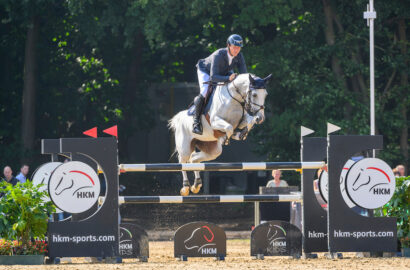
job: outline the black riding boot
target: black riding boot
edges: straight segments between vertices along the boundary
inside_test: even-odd
[[[201,122],[201,116],[205,99],[201,94],[194,98],[195,111],[193,127],[193,131],[192,132],[197,134],[202,135],[203,131],[203,130]]]

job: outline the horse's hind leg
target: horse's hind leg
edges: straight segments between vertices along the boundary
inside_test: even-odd
[[[178,152],[178,157],[179,163],[187,163],[193,150],[193,148],[190,143],[188,144],[184,141],[182,136],[180,136],[176,141],[176,148]],[[183,179],[182,187],[180,191],[181,196],[185,196],[189,195],[190,185],[190,183],[186,171],[181,171],[183,178]]]
[[[219,138],[218,141],[214,141],[204,142],[199,141],[196,143],[196,147],[200,150],[202,151],[198,152],[194,152],[192,153],[190,158],[190,162],[194,163],[198,163],[203,161],[207,161],[216,159],[222,152],[222,146],[223,138]]]
[[[187,173],[186,171],[181,171],[183,178],[183,186],[180,191],[181,196],[185,196],[189,195],[189,191],[191,186],[188,178]],[[187,163],[189,160],[189,155],[179,155],[179,163]]]
[[[190,161],[193,163],[198,163],[204,161],[213,160],[217,158],[222,152],[222,146],[221,141],[217,140],[219,141],[207,142],[203,142],[197,141],[196,146],[202,151],[198,152],[193,152],[191,156]],[[191,186],[191,191],[194,193],[198,193],[200,189],[202,186],[202,182],[199,171],[195,171],[195,180],[193,186]]]

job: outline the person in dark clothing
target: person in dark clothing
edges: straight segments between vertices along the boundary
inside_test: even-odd
[[[196,65],[200,89],[200,93],[194,100],[195,110],[193,128],[193,133],[201,135],[203,131],[201,121],[201,115],[203,110],[205,98],[208,92],[208,84],[204,84],[204,82],[212,81],[213,82],[229,82],[235,79],[237,74],[233,72],[233,68],[237,68],[240,74],[247,73],[247,69],[245,63],[245,59],[240,51],[243,46],[243,41],[242,37],[236,34],[232,34],[227,40],[227,47],[225,48],[218,49],[205,59],[200,59]]]
[[[11,183],[13,186],[17,184],[18,182],[18,181],[12,174],[12,170],[9,166],[5,166],[3,171],[4,177],[2,180],[8,183]]]
[[[3,172],[4,176],[5,177],[0,179],[0,187],[2,187],[2,189],[5,185],[2,183],[9,183],[13,185],[13,186],[17,184],[18,182],[18,181],[12,174],[12,170],[9,166],[5,166]],[[4,196],[4,193],[0,192],[0,198]]]

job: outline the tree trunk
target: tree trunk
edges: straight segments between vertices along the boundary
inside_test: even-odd
[[[333,11],[330,0],[322,0],[325,18],[325,37],[327,45],[334,46],[335,42],[335,36],[336,36],[334,28],[334,21],[338,27],[339,31],[343,31],[342,26],[336,15]],[[348,91],[348,84],[344,76],[344,72],[339,60],[335,55],[332,55],[331,62],[332,70],[336,78],[341,84],[344,90],[344,91]],[[344,115],[347,119],[351,119],[352,108],[350,102],[345,105]]]
[[[335,43],[335,38],[336,34],[335,33],[333,24],[334,18],[334,14],[331,7],[330,2],[327,0],[322,0],[324,6],[325,22],[325,35],[326,41],[329,46],[333,46]],[[345,87],[347,86],[343,76],[344,73],[340,64],[340,63],[339,59],[335,56],[333,55],[331,60],[332,70],[336,77],[340,82],[342,82]]]
[[[140,77],[141,61],[144,37],[142,33],[139,33],[135,39],[135,43],[131,51],[131,56],[130,54],[131,61],[128,67],[128,73],[126,79],[125,94],[124,92],[122,103],[127,105],[125,106],[126,110],[124,112],[124,123],[129,126],[132,122],[133,116],[134,115],[132,109],[133,105],[136,101],[137,97],[136,96],[139,78]],[[128,138],[133,134],[124,134],[124,136],[119,140],[123,143],[120,146],[120,151],[124,157],[129,157],[128,144]]]
[[[22,127],[21,129],[23,146],[24,150],[31,150],[34,148],[35,128],[35,115],[36,93],[37,67],[37,44],[39,29],[39,20],[36,16],[31,19],[31,24],[28,28],[27,33],[27,37],[25,46],[24,73],[23,99],[22,102]]]
[[[399,36],[400,48],[402,56],[405,60],[406,69],[405,67],[400,74],[400,82],[403,95],[401,104],[401,113],[403,125],[401,130],[400,141],[400,149],[402,154],[404,158],[404,164],[407,171],[409,160],[408,131],[407,108],[407,104],[409,103],[408,90],[409,85],[408,80],[407,67],[408,63],[407,54],[407,48],[406,27],[406,23],[404,19],[400,19],[398,22],[398,32]]]

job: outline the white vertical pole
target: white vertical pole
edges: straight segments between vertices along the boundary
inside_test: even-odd
[[[367,25],[369,26],[370,44],[370,135],[375,135],[375,93],[374,70],[374,19],[376,19],[376,13],[374,10],[373,0],[369,0],[369,5],[367,5],[367,12],[364,12],[364,18],[367,19]],[[375,150],[373,150],[373,157],[375,157]]]
[[[374,19],[370,19],[370,26],[369,24],[370,36],[370,95],[371,125],[371,135],[375,135],[375,94],[374,69]],[[374,11],[373,4],[373,0],[370,0],[370,12]]]
[[[367,24],[369,27],[369,36],[370,36],[369,40],[370,52],[370,119],[371,127],[370,131],[371,131],[370,135],[375,135],[375,93],[374,70],[374,19],[376,19],[376,13],[373,4],[373,0],[369,0],[369,5],[367,5],[367,12],[364,13],[364,18],[367,19]],[[373,218],[373,210],[369,210],[368,215]],[[372,150],[373,157],[376,157],[375,149]]]

